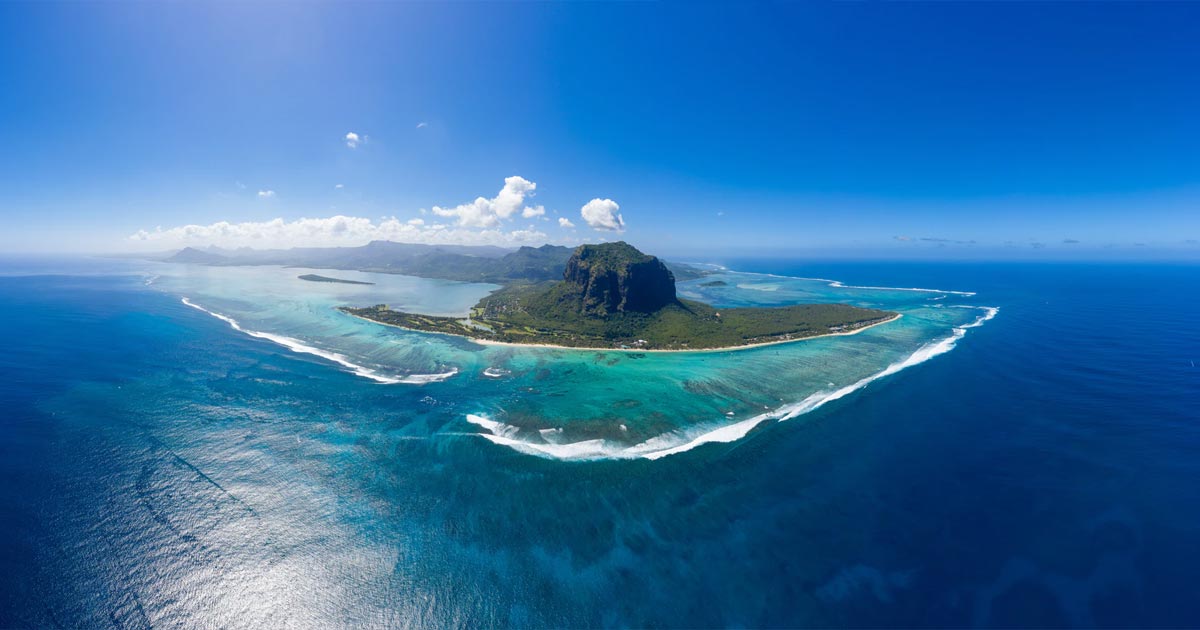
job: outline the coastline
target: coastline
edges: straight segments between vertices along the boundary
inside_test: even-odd
[[[547,344],[506,342],[473,338],[468,336],[438,331],[421,330],[383,322],[341,311],[349,316],[376,324],[419,333],[443,335],[463,339],[484,346],[498,346],[587,351],[636,353],[712,353],[729,352],[804,341],[826,337],[854,335],[874,327],[895,321],[904,316],[900,312],[891,317],[848,331],[827,333],[791,339],[783,339],[744,345],[697,349],[653,349],[570,346]]]

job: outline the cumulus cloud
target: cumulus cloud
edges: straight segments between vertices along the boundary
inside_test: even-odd
[[[492,229],[476,230],[438,224],[426,225],[422,219],[402,220],[390,216],[377,221],[366,218],[338,215],[324,218],[306,218],[290,221],[279,218],[270,221],[233,223],[223,221],[206,225],[186,225],[165,229],[160,227],[152,231],[141,230],[129,237],[132,243],[139,246],[161,248],[216,245],[226,247],[280,248],[297,247],[356,246],[375,240],[385,240],[414,243],[511,246],[546,242],[548,235],[533,229],[506,231]]]
[[[526,198],[534,195],[536,184],[519,176],[505,178],[505,185],[494,198],[479,197],[473,202],[449,208],[434,206],[431,211],[438,216],[455,218],[460,227],[492,228],[497,226],[503,221],[509,220],[519,211],[527,218],[544,214],[544,209],[540,206],[533,208],[526,207],[521,211]]]
[[[139,249],[161,249],[190,246],[207,246],[267,248],[354,246],[377,240],[415,243],[513,246],[545,243],[551,240],[531,222],[523,229],[510,229],[504,225],[519,219],[552,220],[544,205],[526,204],[535,195],[537,184],[518,175],[505,178],[503,187],[492,198],[478,197],[472,202],[452,207],[433,206],[430,210],[420,209],[421,217],[405,219],[387,216],[376,219],[342,215],[291,220],[280,218],[269,221],[236,223],[224,221],[203,225],[193,224],[139,231],[128,238],[130,244]],[[597,198],[584,205],[580,212],[587,225],[597,230],[621,232],[625,227],[619,206],[614,200]],[[555,217],[561,229],[573,230],[577,225],[566,217]],[[264,189],[257,192],[259,199],[271,199],[277,195],[273,190]],[[361,143],[367,139],[352,132],[346,138]],[[561,234],[555,241],[563,242]],[[334,188],[344,188],[339,182]]]
[[[428,126],[427,122],[422,121],[417,123],[416,128],[420,129]]]
[[[344,184],[339,183],[334,185],[335,189],[342,189],[344,188]]]
[[[588,225],[594,229],[604,231],[623,231],[625,226],[623,219],[619,212],[619,206],[614,200],[597,198],[590,201],[581,208],[581,216]]]
[[[357,148],[358,146],[366,141],[366,136],[361,136],[357,133],[353,132],[348,132],[344,137],[347,147],[353,149]]]

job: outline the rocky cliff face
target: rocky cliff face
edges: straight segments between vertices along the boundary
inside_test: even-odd
[[[625,242],[584,245],[577,248],[567,263],[563,280],[573,287],[581,297],[580,312],[585,315],[600,316],[624,311],[652,312],[676,301],[674,276],[658,258],[644,254]]]

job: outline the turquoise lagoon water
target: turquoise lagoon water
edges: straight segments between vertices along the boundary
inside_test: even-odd
[[[482,347],[461,339],[405,332],[344,316],[334,305],[378,303],[445,314],[460,312],[491,287],[332,271],[323,275],[377,281],[375,286],[313,284],[294,279],[309,269],[217,269],[107,260],[2,260],[0,264],[0,533],[0,627],[833,627],[1196,626],[1200,621],[1195,588],[1200,551],[1200,329],[1195,316],[1200,279],[1196,265],[824,263],[808,261],[740,261],[729,266],[782,275],[726,273],[727,288],[683,284],[684,294],[730,305],[837,299],[901,310],[903,319],[861,333],[729,353],[651,354]],[[800,276],[838,279],[847,285],[939,288],[978,294],[845,287]]]
[[[441,384],[429,395],[454,400],[457,419],[472,424],[461,429],[523,453],[564,460],[637,457],[655,459],[710,442],[735,441],[763,422],[795,418],[869,384],[874,380],[947,352],[969,330],[996,316],[997,308],[981,304],[965,291],[846,286],[836,281],[727,271],[678,285],[681,296],[724,307],[769,306],[818,302],[840,302],[901,312],[901,319],[854,334],[731,351],[673,353],[596,351],[480,345],[460,338],[407,331],[354,318],[336,310],[337,306],[385,303],[396,309],[439,315],[466,315],[472,305],[496,287],[384,274],[272,267],[170,266],[148,280],[153,288],[181,298],[181,302],[229,324],[236,331],[327,361],[330,365],[383,385]],[[295,277],[305,272],[376,283],[372,286],[305,282]],[[719,279],[725,286],[703,286]]]

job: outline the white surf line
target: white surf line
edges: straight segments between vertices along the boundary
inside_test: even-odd
[[[184,296],[180,301],[186,305],[201,311],[229,324],[233,329],[252,337],[268,340],[285,347],[294,352],[313,355],[326,359],[351,370],[354,374],[384,384],[424,384],[445,380],[457,374],[457,367],[447,372],[436,374],[415,374],[402,377],[385,375],[366,367],[358,365],[350,361],[343,355],[313,347],[293,338],[264,332],[245,329],[234,319],[225,315],[211,311],[192,302]]]
[[[776,419],[781,422],[810,412],[828,403],[844,397],[878,380],[929,360],[953,349],[958,341],[966,335],[966,329],[981,326],[999,312],[997,307],[970,307],[963,308],[982,308],[986,312],[971,323],[954,327],[950,336],[924,345],[906,358],[852,384],[830,392],[817,392],[801,401],[701,435],[686,443],[675,447],[647,452],[642,456],[651,459],[657,459],[665,456],[690,450],[704,443],[717,442],[731,442],[743,437],[757,425],[769,419]],[[630,448],[637,449],[640,445]]]
[[[665,434],[628,447],[601,439],[596,439],[564,444],[546,444],[530,442],[515,438],[519,428],[492,420],[479,414],[468,414],[466,420],[489,432],[478,434],[494,443],[508,446],[523,453],[562,460],[575,461],[642,458],[652,460],[688,451],[707,443],[729,443],[743,438],[753,429],[767,420],[785,421],[813,411],[828,403],[842,398],[876,381],[949,352],[966,333],[966,329],[978,327],[995,317],[999,309],[995,307],[960,306],[984,310],[983,314],[970,323],[952,328],[951,335],[924,345],[903,360],[891,364],[884,369],[847,386],[831,391],[819,391],[798,402],[728,425],[705,432],[682,444],[677,443],[679,434]]]
[[[907,287],[889,287],[869,286],[847,285],[837,281],[822,279],[814,279],[828,282],[830,287],[838,288],[876,290],[890,290],[940,293],[958,295],[966,297],[976,296],[976,292],[972,292],[949,290]]]
[[[485,429],[488,433],[474,433],[465,435],[481,436],[496,444],[506,446],[523,453],[553,459],[576,461],[628,458],[606,440],[596,439],[564,444],[540,443],[529,442],[512,437],[520,430],[513,426],[498,422],[478,414],[466,414],[467,421]]]
[[[909,287],[893,287],[846,285],[840,281],[822,278],[783,275],[760,272],[737,271],[712,263],[683,263],[694,265],[708,265],[730,273],[748,275],[755,275],[775,278],[807,280],[823,282],[834,288],[905,291],[937,293],[958,295],[966,297],[976,296],[976,292]]]
[[[960,308],[984,310],[985,314],[976,319],[974,322],[958,327],[964,329],[969,328],[973,328],[981,326],[986,322],[994,318],[998,313],[999,307],[981,306],[959,305],[954,305],[950,308]]]
[[[846,285],[840,281],[822,278],[787,276],[766,273],[748,272],[734,272],[778,278],[809,280],[828,283],[828,286],[835,288],[871,290],[900,291],[921,292],[957,295],[967,297],[975,296],[976,292],[910,287],[861,286],[859,285]]]
[[[679,261],[678,264],[679,264],[697,267],[710,267],[718,270],[725,271],[730,271],[728,267],[718,264],[714,263],[694,262],[689,262]]]

